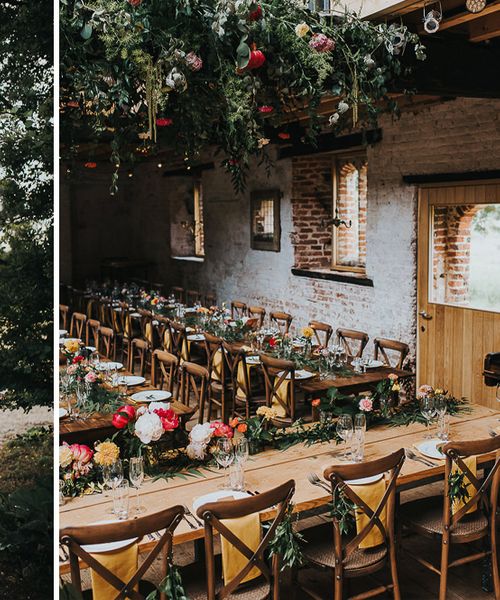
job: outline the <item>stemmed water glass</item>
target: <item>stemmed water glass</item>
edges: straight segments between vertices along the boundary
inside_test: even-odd
[[[359,413],[354,416],[354,426],[352,448],[352,456],[355,462],[362,462],[364,455],[364,450],[366,427],[366,417],[364,413]]]
[[[421,399],[420,404],[420,410],[422,415],[426,421],[426,426],[428,429],[432,420],[437,414],[436,403],[434,398],[426,396]],[[427,439],[431,437],[431,433],[427,433],[426,436]]]
[[[353,422],[351,416],[346,414],[343,414],[338,417],[336,428],[336,431],[339,436],[345,443],[344,452],[342,458],[343,460],[347,460],[348,456],[347,454],[348,448],[348,444],[352,438],[353,432]]]
[[[230,466],[234,459],[234,454],[232,440],[228,438],[224,437],[217,440],[217,442],[214,455],[216,460],[220,467],[224,468],[224,479],[223,488],[226,489],[229,487],[227,479],[227,468]]]
[[[136,514],[140,514],[146,511],[145,507],[140,505],[139,498],[139,490],[143,482],[144,478],[144,464],[143,457],[131,457],[129,465],[129,478],[131,483],[136,491]]]
[[[103,466],[103,481],[104,485],[113,490],[122,483],[124,477],[123,474],[123,465],[121,459],[117,459],[115,462],[110,465]],[[107,511],[109,513],[114,514],[114,507]]]

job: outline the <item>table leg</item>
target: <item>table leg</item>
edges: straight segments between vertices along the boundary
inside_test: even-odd
[[[204,538],[200,538],[202,539],[198,539],[194,540],[194,556],[195,562],[205,562],[205,551]]]

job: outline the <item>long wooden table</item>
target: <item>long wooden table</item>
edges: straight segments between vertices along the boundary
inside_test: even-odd
[[[310,484],[307,479],[307,473],[314,472],[321,476],[325,467],[339,462],[342,448],[333,443],[325,443],[307,447],[302,444],[290,448],[285,451],[269,450],[250,458],[245,469],[246,489],[261,492],[276,486],[292,478],[296,481],[296,490],[293,500],[296,511],[303,512],[326,505],[332,498],[323,490]],[[194,499],[220,488],[223,476],[222,471],[204,470],[201,478],[148,481],[141,487],[141,499],[149,514],[176,504],[186,504],[191,510]],[[377,427],[369,430],[366,435],[365,459],[371,460],[388,454],[402,448],[411,448],[423,440],[426,429],[422,424],[414,424],[407,427]],[[109,518],[108,512],[112,498],[97,494],[70,500],[60,508],[60,526],[91,524]],[[451,439],[456,441],[487,438],[491,429],[499,426],[498,418],[500,413],[474,404],[470,414],[451,418]],[[444,473],[444,460],[431,460],[436,466],[430,467],[412,460],[406,460],[397,482],[399,491],[420,486],[442,478]],[[191,529],[183,520],[175,532],[174,543],[178,544],[202,538],[203,528]],[[140,551],[147,551],[155,543],[151,541],[141,541]],[[484,455],[478,458],[479,465],[492,460],[492,455]],[[61,573],[67,572],[68,564],[60,563]],[[262,520],[270,519],[271,513],[261,515]]]

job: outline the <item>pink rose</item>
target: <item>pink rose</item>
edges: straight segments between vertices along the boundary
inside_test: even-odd
[[[393,373],[392,373],[388,375],[388,379],[392,381],[397,381],[398,379],[398,375],[397,375]]]
[[[74,375],[76,372],[78,368],[78,365],[74,364],[72,364],[68,366],[67,370],[67,374],[70,375]]]
[[[421,399],[432,395],[434,391],[433,387],[427,384],[422,384],[418,389],[417,394],[417,398]]]
[[[85,376],[85,381],[89,383],[93,383],[97,381],[97,376],[95,372],[93,371],[89,371]]]
[[[172,409],[157,409],[153,411],[160,417],[162,426],[165,431],[170,431],[177,428],[179,424],[179,419]]]
[[[89,462],[92,458],[93,452],[88,446],[79,444],[72,444],[70,447],[73,457],[74,461],[78,462],[82,466]]]
[[[373,403],[372,399],[368,397],[363,397],[359,402],[359,409],[364,412],[371,412],[373,409]]]
[[[334,49],[335,43],[332,39],[327,37],[324,33],[317,33],[319,34],[314,34],[309,42],[310,47],[318,52],[329,52]]]
[[[193,52],[191,51],[185,56],[185,60],[187,65],[192,71],[196,72],[200,70],[203,66],[203,60]]]

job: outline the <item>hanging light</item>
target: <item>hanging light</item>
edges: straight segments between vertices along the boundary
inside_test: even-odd
[[[438,32],[443,13],[442,10],[441,2],[432,2],[424,5],[423,10],[423,24],[424,29],[428,34],[432,34]],[[429,8],[433,6],[435,8]]]
[[[472,13],[478,13],[482,11],[486,6],[486,0],[466,0],[466,4],[465,4],[468,11]]]

